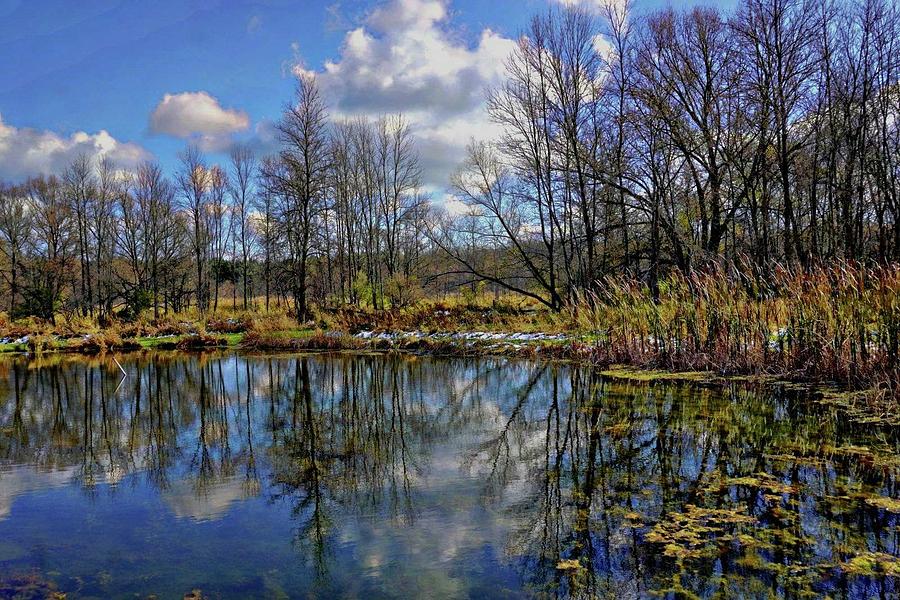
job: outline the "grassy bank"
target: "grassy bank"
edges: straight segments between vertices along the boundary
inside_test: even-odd
[[[55,324],[32,320],[12,322],[0,316],[0,351],[66,351],[92,353],[132,349],[195,349],[225,347],[265,350],[391,349],[450,355],[484,354],[575,359],[602,366],[619,365],[676,372],[711,372],[720,375],[748,375],[818,383],[833,383],[850,390],[867,390],[867,397],[887,406],[897,402],[900,380],[900,266],[869,268],[844,263],[805,271],[781,270],[763,286],[752,271],[719,269],[690,276],[673,275],[660,282],[655,294],[644,284],[623,278],[604,281],[597,294],[577,299],[561,312],[553,312],[507,296],[464,295],[376,311],[364,307],[318,308],[315,319],[299,326],[287,311],[257,312],[225,311],[215,315],[173,314],[154,320],[147,315],[133,322],[115,322],[102,327],[86,318],[59,318]],[[556,336],[503,336],[499,333],[540,333]]]

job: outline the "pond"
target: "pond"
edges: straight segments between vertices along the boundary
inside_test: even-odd
[[[900,590],[900,436],[891,428],[855,424],[801,392],[736,384],[708,387],[612,380],[593,369],[559,363],[360,354],[305,355],[169,354],[160,352],[119,357],[126,377],[110,357],[55,356],[36,362],[19,358],[0,360],[0,597],[137,598],[432,597],[759,597],[897,598]]]

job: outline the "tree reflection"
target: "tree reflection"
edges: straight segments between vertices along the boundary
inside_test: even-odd
[[[273,480],[277,485],[276,498],[291,500],[298,521],[297,542],[308,545],[316,565],[323,573],[326,569],[326,544],[332,528],[332,514],[338,507],[343,514],[374,514],[408,524],[416,519],[411,483],[425,467],[430,439],[435,432],[431,427],[428,408],[411,397],[403,381],[410,373],[401,371],[401,360],[349,360],[335,359],[334,363],[313,363],[306,357],[294,362],[294,377],[287,393],[291,400],[274,422],[283,423],[273,446]]]
[[[234,501],[258,496],[291,509],[297,553],[326,579],[347,522],[385,523],[396,529],[414,529],[428,510],[447,509],[469,490],[443,487],[442,477],[474,483],[476,500],[503,528],[500,552],[537,596],[641,597],[653,594],[710,597],[892,596],[898,592],[898,447],[896,431],[853,425],[803,395],[784,390],[764,394],[742,384],[715,389],[608,380],[597,370],[545,363],[421,359],[395,356],[184,356],[156,353],[129,357],[124,384],[108,358],[57,357],[38,364],[17,360],[0,361],[0,465],[25,465],[41,473],[71,468],[84,491],[146,485],[170,500],[177,517],[220,518]]]
[[[497,465],[511,455],[529,465],[530,492],[512,509],[518,514],[529,513],[510,544],[510,552],[524,561],[525,572],[538,592],[575,597],[640,596],[652,593],[708,597],[754,596],[869,595],[885,597],[897,592],[895,580],[898,550],[896,511],[876,507],[880,499],[897,498],[897,438],[875,438],[882,452],[853,446],[848,440],[860,435],[834,416],[797,411],[803,398],[784,393],[769,398],[735,386],[722,392],[665,386],[611,384],[591,370],[571,370],[565,375],[550,370],[543,385],[524,388],[534,406],[545,410],[527,411],[520,396],[508,424],[482,455],[490,467],[492,497],[510,480]],[[869,462],[843,461],[857,452],[863,452]],[[542,453],[529,451],[540,438]]]

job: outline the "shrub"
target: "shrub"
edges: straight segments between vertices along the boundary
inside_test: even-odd
[[[42,354],[43,352],[52,351],[58,347],[57,339],[52,336],[44,334],[35,334],[29,336],[26,345],[28,351],[34,354]]]
[[[111,331],[107,331],[101,333],[85,336],[69,344],[69,348],[79,352],[94,354],[115,350],[128,350],[139,349],[140,345],[134,339],[123,339],[117,332]]]
[[[231,317],[213,316],[207,319],[206,324],[207,331],[219,333],[241,333],[252,327],[254,318],[248,315],[240,317]]]
[[[199,333],[187,336],[181,340],[176,344],[176,348],[180,350],[198,350],[219,347],[227,344],[222,338],[210,335],[205,332],[199,332]]]

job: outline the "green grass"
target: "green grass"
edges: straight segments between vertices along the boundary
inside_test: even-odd
[[[690,371],[676,372],[647,369],[638,369],[629,367],[622,365],[615,365],[601,372],[602,375],[610,378],[644,382],[657,381],[668,381],[703,382],[718,380],[717,374],[707,371]]]
[[[234,347],[238,346],[243,339],[245,333],[230,333],[219,336],[225,340],[228,347]]]
[[[165,337],[142,337],[136,338],[137,343],[144,349],[153,350],[161,347],[168,347],[176,345],[180,342],[190,337],[189,335],[185,334]],[[237,333],[233,333],[215,334],[215,337],[219,338],[224,341],[224,346],[229,347],[235,347],[239,346],[245,335],[242,331]]]
[[[135,339],[141,347],[145,349],[153,349],[157,348],[161,345],[176,344],[187,336],[170,336],[166,337],[140,337]]]

